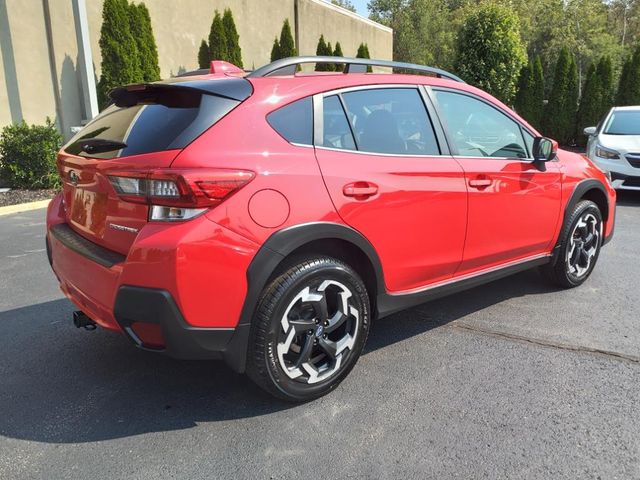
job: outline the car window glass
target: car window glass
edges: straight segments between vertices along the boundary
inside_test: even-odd
[[[271,127],[289,142],[304,145],[313,145],[313,125],[312,102],[311,98],[307,97],[287,105],[271,113],[267,116],[267,120]]]
[[[528,156],[529,158],[533,158],[533,147],[534,139],[535,137],[531,134],[524,130],[523,129],[522,133],[524,137],[526,146],[527,148]]]
[[[357,149],[343,108],[340,100],[336,94],[328,97],[324,98],[323,107],[323,146],[331,148],[353,150]]]
[[[436,90],[435,94],[441,111],[459,156],[519,158],[527,158],[527,150],[520,127],[516,122],[495,108],[484,102],[464,94]]]
[[[612,135],[640,135],[640,110],[619,110],[612,113],[607,123],[604,133]]]
[[[366,152],[411,155],[439,155],[439,150],[434,131],[421,97],[417,89],[407,88],[386,88],[354,91],[342,94],[355,137],[358,150]]]

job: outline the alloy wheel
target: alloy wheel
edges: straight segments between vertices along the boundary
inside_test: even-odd
[[[334,280],[324,280],[317,287],[307,286],[300,291],[289,304],[280,322],[277,347],[277,355],[281,368],[288,377],[302,383],[311,384],[317,383],[334,376],[346,362],[354,347],[361,314],[351,301],[353,294],[344,284]]]
[[[597,254],[600,245],[601,231],[601,224],[593,213],[586,212],[578,221],[573,229],[567,250],[566,262],[568,273],[576,279],[580,279],[588,273]]]

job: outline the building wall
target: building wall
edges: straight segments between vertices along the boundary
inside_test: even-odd
[[[298,30],[293,32],[300,55],[314,55],[320,33],[333,45],[339,40],[346,56],[355,56],[359,43],[367,42],[372,58],[392,59],[392,31],[365,18],[318,0],[143,0],[149,10],[157,44],[162,78],[197,68],[197,52],[202,39],[207,39],[214,10],[232,9],[240,37],[244,65],[246,69],[256,68],[268,62],[274,38],[279,35],[284,20],[288,18],[293,28],[296,24],[296,1]],[[23,119],[30,123],[43,123],[47,116],[54,118],[65,137],[69,137],[71,127],[86,122],[78,63],[78,48],[72,0],[0,0],[0,127]],[[100,75],[101,58],[99,44],[103,0],[85,0],[96,83]]]

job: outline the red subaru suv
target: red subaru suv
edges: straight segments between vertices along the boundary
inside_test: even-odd
[[[423,66],[382,61],[327,57],[298,57],[276,61],[248,74],[225,62],[212,62],[211,71],[154,83],[120,87],[111,92],[112,104],[65,145],[57,158],[64,189],[48,206],[47,245],[50,262],[64,293],[79,309],[74,315],[75,326],[100,327],[122,332],[141,348],[185,359],[221,359],[278,397],[301,402],[333,390],[354,366],[362,351],[372,321],[411,306],[529,268],[540,267],[546,277],[562,287],[577,287],[591,275],[601,248],[614,234],[615,194],[606,175],[583,156],[559,149],[504,104],[447,72]],[[339,63],[343,71],[333,74],[303,73],[301,64]],[[392,68],[394,73],[367,73],[371,66]]]

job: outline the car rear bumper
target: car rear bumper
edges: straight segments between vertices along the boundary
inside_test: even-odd
[[[247,291],[247,269],[257,250],[257,245],[203,217],[179,224],[150,225],[141,230],[126,256],[109,250],[85,238],[65,223],[60,196],[50,203],[47,218],[47,251],[50,263],[64,293],[76,306],[101,327],[123,332],[140,348],[156,351],[181,359],[227,359],[238,354],[234,351],[248,339],[248,326],[238,326]]]

